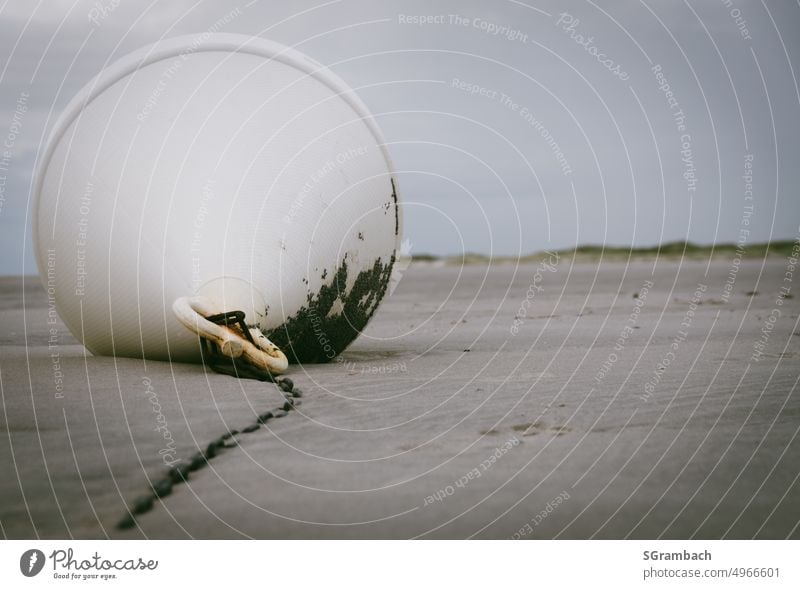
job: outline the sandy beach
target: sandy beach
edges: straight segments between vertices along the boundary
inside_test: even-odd
[[[37,278],[0,278],[0,429],[0,523],[7,538],[800,538],[800,461],[798,379],[800,297],[782,295],[788,260],[779,256],[743,261],[731,284],[731,257],[697,260],[659,258],[594,262],[544,256],[538,263],[481,265],[412,263],[364,333],[336,362],[291,367],[288,375],[303,392],[302,406],[250,433],[238,433],[207,463],[123,530],[116,525],[173,460],[184,460],[230,430],[242,430],[284,399],[273,384],[223,376],[194,365],[91,356],[48,309],[48,299]]]

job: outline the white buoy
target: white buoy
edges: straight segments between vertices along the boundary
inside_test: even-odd
[[[386,291],[402,229],[393,169],[381,135],[366,108],[341,79],[308,57],[275,43],[245,36],[217,34],[177,38],[141,49],[104,70],[75,97],[55,125],[36,177],[34,215],[35,248],[41,277],[53,291],[57,312],[72,332],[93,354],[187,361],[200,359],[198,332],[217,342],[228,356],[267,353],[267,368],[279,373],[286,365],[275,345],[294,361],[328,361],[344,349],[362,331]],[[256,343],[224,342],[228,335],[209,336],[205,313],[243,310]]]

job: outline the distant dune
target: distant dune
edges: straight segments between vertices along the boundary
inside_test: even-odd
[[[655,246],[643,247],[635,247],[592,245],[582,245],[569,249],[557,250],[558,256],[586,261],[605,259],[619,260],[664,257],[672,259],[686,258],[695,260],[712,258],[729,257],[735,254],[739,246],[734,243],[724,243],[713,245],[701,245],[686,241],[674,241]],[[549,254],[545,252],[536,252],[519,257],[511,256],[491,256],[483,254],[467,252],[462,255],[439,256],[425,253],[412,255],[412,262],[434,262],[450,264],[477,264],[518,262],[523,263],[537,262]],[[780,240],[770,242],[747,244],[742,248],[742,257],[749,259],[756,259],[768,256],[779,256],[784,257],[790,255],[795,242],[790,240]]]

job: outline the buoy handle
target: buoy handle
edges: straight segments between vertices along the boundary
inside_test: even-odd
[[[206,317],[220,314],[220,310],[209,297],[195,296],[197,297],[181,297],[175,300],[172,307],[175,315],[179,322],[191,331],[216,344],[221,353],[230,358],[240,358],[253,365],[272,374],[282,374],[288,367],[288,360],[281,350],[274,344],[257,328],[246,328],[248,333],[241,334],[226,324],[221,325],[209,321]]]

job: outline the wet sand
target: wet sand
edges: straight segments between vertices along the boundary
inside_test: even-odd
[[[780,297],[786,270],[786,258],[744,261],[730,284],[731,259],[704,261],[671,259],[595,262],[561,259],[551,264],[450,265],[416,263],[408,268],[363,335],[335,363],[293,366],[289,375],[305,394],[297,410],[250,433],[235,435],[238,445],[225,449],[125,530],[115,528],[130,504],[164,473],[166,461],[188,457],[230,429],[242,429],[283,400],[275,385],[204,372],[203,366],[92,357],[59,322],[49,323],[47,298],[36,279],[0,278],[0,429],[0,524],[6,538],[412,538],[800,538],[800,402],[796,388],[800,372],[800,297]]]

